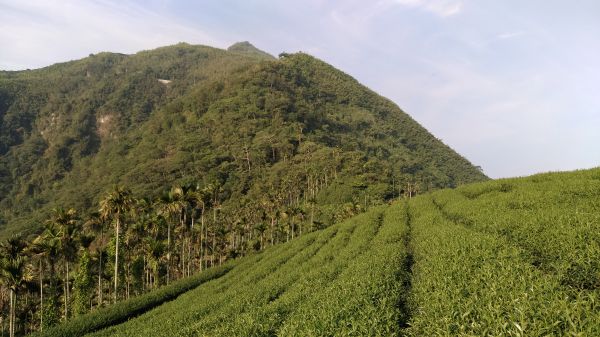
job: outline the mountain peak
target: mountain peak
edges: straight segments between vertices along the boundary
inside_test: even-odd
[[[274,56],[257,48],[248,41],[240,41],[242,42],[237,42],[228,47],[226,51],[232,52],[248,54],[253,55],[264,58],[270,59],[274,59]]]
[[[465,159],[439,141],[393,103],[368,89],[353,78],[323,61],[303,53],[290,54],[278,60],[243,41],[226,50],[206,46],[179,44],[127,55],[103,53],[81,60],[64,63],[27,73],[1,74],[0,87],[0,240],[16,233],[28,233],[38,230],[57,204],[85,212],[95,212],[102,191],[114,184],[123,185],[150,199],[160,196],[164,186],[195,183],[223,187],[218,197],[223,216],[234,217],[247,211],[257,216],[256,223],[260,225],[263,212],[252,212],[262,200],[282,210],[296,200],[316,200],[315,208],[311,206],[311,222],[329,225],[358,210],[355,205],[384,203],[397,195],[485,180],[485,176]],[[353,205],[350,211],[337,205]]]

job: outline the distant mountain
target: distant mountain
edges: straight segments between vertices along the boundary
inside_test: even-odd
[[[36,70],[0,72],[0,230],[4,235],[38,229],[53,206],[74,207],[84,211],[96,210],[100,195],[116,184],[127,185],[138,195],[153,198],[173,184],[195,183],[214,187],[216,203],[223,217],[233,214],[244,214],[243,221],[257,223],[289,206],[309,208],[314,221],[323,226],[409,191],[423,191],[488,179],[481,171],[429,133],[393,103],[368,89],[346,74],[311,56],[302,53],[284,54],[278,59],[242,41],[225,50],[183,43],[130,55],[102,53]]]
[[[257,48],[247,41],[242,41],[244,42],[239,42],[234,44],[227,48],[227,51],[231,52],[235,52],[242,53],[248,55],[253,55],[262,58],[271,60],[276,58],[275,57]]]

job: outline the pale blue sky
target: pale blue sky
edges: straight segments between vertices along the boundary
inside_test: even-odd
[[[353,0],[254,1],[250,0],[182,1],[157,0],[151,1],[41,1],[0,0],[0,69],[18,69],[42,67],[57,62],[80,58],[99,51],[109,51],[129,53],[184,41],[224,48],[237,41],[248,40],[258,47],[271,53],[302,51],[315,55],[350,74],[369,87],[392,100],[435,135],[495,178],[600,166],[600,1],[506,0],[385,0],[375,1]]]

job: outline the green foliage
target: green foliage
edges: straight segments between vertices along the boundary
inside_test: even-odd
[[[254,56],[258,58],[267,59],[274,59],[273,56],[263,51],[258,49],[248,42],[244,41],[245,42],[239,42],[234,44],[227,48],[227,51],[241,53]]]
[[[47,297],[45,298],[42,311],[43,319],[42,329],[46,330],[56,325],[60,322],[59,308],[60,304],[56,296],[54,294],[56,293],[51,291]]]
[[[377,207],[350,219],[242,259],[227,275],[202,285],[128,322],[97,331],[93,336],[135,336],[139,335],[168,336],[423,336],[565,336],[572,335],[597,336],[600,332],[596,262],[600,256],[598,245],[598,198],[600,169],[572,173],[552,174],[467,185],[455,190],[443,190],[386,206]]]
[[[66,323],[33,334],[30,336],[78,336],[95,331],[117,324],[124,322],[164,303],[173,300],[185,292],[213,279],[219,278],[226,274],[235,266],[235,262],[230,262],[220,267],[215,267],[187,278],[180,279],[167,286],[162,287],[154,291],[118,303],[109,307],[99,309],[72,319]]]
[[[501,180],[465,186],[455,190],[445,190],[414,199],[411,205],[415,266],[411,302],[413,315],[407,333],[412,336],[457,335],[559,336],[577,335],[595,336],[600,334],[600,308],[597,300],[600,293],[600,269],[597,262],[600,257],[598,192],[600,188],[600,182],[597,178],[600,169],[569,173],[547,174],[518,179]]]
[[[600,169],[460,185],[487,179],[484,175],[392,104],[326,63],[304,54],[285,54],[275,60],[243,42],[227,51],[183,44],[127,56],[107,53],[38,70],[0,74],[0,224],[6,237],[10,232],[36,230],[45,222],[45,231],[28,245],[22,240],[7,240],[2,257],[2,299],[12,290],[19,301],[0,307],[3,314],[10,312],[18,334],[44,326],[44,336],[212,335],[219,336],[325,335],[388,336],[506,335],[523,336],[600,335],[600,239]],[[95,310],[69,319],[70,285],[74,285],[74,311],[81,314],[93,305]],[[103,197],[99,214],[95,214],[101,194],[114,185],[129,186]],[[116,301],[147,292],[104,308],[108,297]],[[402,196],[407,200],[386,207],[382,205]],[[66,323],[48,329],[62,318]],[[187,278],[194,270],[205,270]]]
[[[304,53],[288,54],[276,59],[244,42],[225,50],[182,44],[129,55],[105,53],[32,71],[2,73],[0,80],[0,237],[18,232],[35,246],[19,260],[23,268],[33,267],[39,280],[39,299],[31,289],[24,292],[31,316],[41,313],[39,323],[12,315],[21,331],[34,330],[62,319],[68,323],[50,331],[77,335],[121,322],[169,299],[183,287],[168,294],[146,297],[103,309],[108,299],[117,302],[193,273],[298,237],[297,256],[276,256],[259,275],[249,273],[250,282],[240,284],[239,301],[228,303],[225,296],[207,302],[201,310],[223,310],[202,319],[204,326],[190,325],[186,333],[214,330],[222,334],[258,334],[276,331],[300,331],[298,317],[310,322],[304,333],[342,331],[353,333],[383,335],[398,334],[394,320],[405,320],[406,313],[393,311],[395,301],[406,302],[406,261],[410,261],[405,226],[390,229],[378,206],[400,197],[487,179],[479,170],[435,138],[392,103],[369,90],[349,76]],[[326,288],[329,296],[345,298],[346,306],[321,297],[306,298],[310,283]],[[357,319],[381,311],[381,320],[357,321],[349,327],[336,324]],[[373,303],[363,298],[344,297],[349,291],[366,296],[389,296]],[[586,278],[594,273],[594,264],[573,266]],[[379,231],[404,238],[397,246],[379,236]],[[401,269],[371,262],[379,257],[399,262]],[[318,309],[334,321],[324,321],[309,303],[328,303]],[[337,224],[321,238],[307,233]],[[341,221],[372,209],[357,220],[360,225]],[[229,315],[239,315],[233,329],[227,324]],[[366,280],[355,279],[353,270],[361,270]],[[510,185],[498,187],[503,194],[513,191]],[[264,286],[258,293],[251,291],[257,281]],[[573,278],[571,283],[589,287],[583,280]],[[256,303],[261,309],[250,311],[247,303]],[[185,314],[172,322],[189,322]],[[104,195],[113,186],[128,186]],[[84,315],[69,321],[71,312]],[[289,324],[273,317],[290,317]],[[56,310],[46,316],[48,305]],[[44,234],[36,235],[46,222]],[[367,267],[377,266],[374,275]]]
[[[398,305],[405,293],[404,281],[409,277],[407,270],[402,269],[407,258],[407,251],[404,243],[407,236],[406,215],[402,207],[387,208],[384,214],[379,213],[379,217],[371,220],[375,225],[369,229],[377,232],[373,235],[365,235],[361,232],[362,228],[357,228],[354,234],[363,240],[362,245],[350,241],[348,245],[353,246],[352,255],[347,255],[341,252],[338,258],[345,266],[331,282],[325,282],[320,285],[318,294],[304,300],[284,322],[277,335],[294,336],[322,335],[335,336],[400,336],[400,327],[398,323],[405,319],[405,313],[398,309]]]
[[[404,265],[405,252],[406,220],[404,208],[385,209],[380,207],[318,232],[310,233],[288,243],[269,248],[260,254],[241,259],[235,268],[220,279],[205,284],[158,308],[124,324],[100,331],[95,336],[130,336],[149,334],[156,336],[178,335],[182,336],[203,335],[226,336],[301,335],[324,335],[391,336],[399,334],[398,320],[403,317],[397,310],[397,304],[401,297],[408,274],[399,269]]]
[[[88,251],[84,252],[79,261],[79,267],[73,284],[74,290],[73,308],[76,315],[84,314],[90,310],[94,287],[93,275],[91,275],[90,257]]]
[[[180,44],[130,55],[103,53],[37,70],[6,73],[0,80],[0,225],[5,227],[0,234],[35,231],[53,207],[66,205],[85,212],[95,210],[100,194],[115,184],[129,186],[135,194],[154,198],[167,186],[199,181],[203,185],[216,184],[222,188],[218,201],[224,210],[252,210],[254,201],[266,198],[278,211],[290,205],[305,208],[310,200],[318,200],[313,221],[328,225],[340,217],[322,211],[347,202],[376,205],[407,191],[407,183],[420,192],[487,179],[476,168],[431,135],[395,105],[359,84],[356,80],[321,61],[302,53],[275,59],[246,43],[239,43],[226,50]]]

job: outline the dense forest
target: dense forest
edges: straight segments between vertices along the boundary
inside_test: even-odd
[[[72,207],[85,212],[95,211],[100,196],[117,184],[130,187],[136,194],[154,198],[169,186],[193,183],[217,186],[222,190],[218,196],[222,213],[241,208],[257,208],[253,203],[289,204],[291,199],[311,200],[318,205],[315,216],[324,224],[333,224],[340,203],[350,207],[379,202],[410,189],[426,190],[486,179],[481,172],[426,131],[393,103],[369,90],[348,75],[306,54],[283,54],[276,60],[246,43],[233,45],[231,51],[181,44],[131,55],[104,53],[38,70],[0,73],[0,224],[4,235],[38,229],[53,207]]]
[[[420,126],[392,102],[367,89],[350,76],[305,53],[281,54],[277,59],[245,43],[238,43],[226,50],[181,44],[130,55],[103,53],[37,70],[0,73],[0,232],[3,253],[2,324],[9,322],[19,334],[42,329],[106,304],[129,298],[203,269],[325,227],[395,198],[487,179],[483,173]]]

